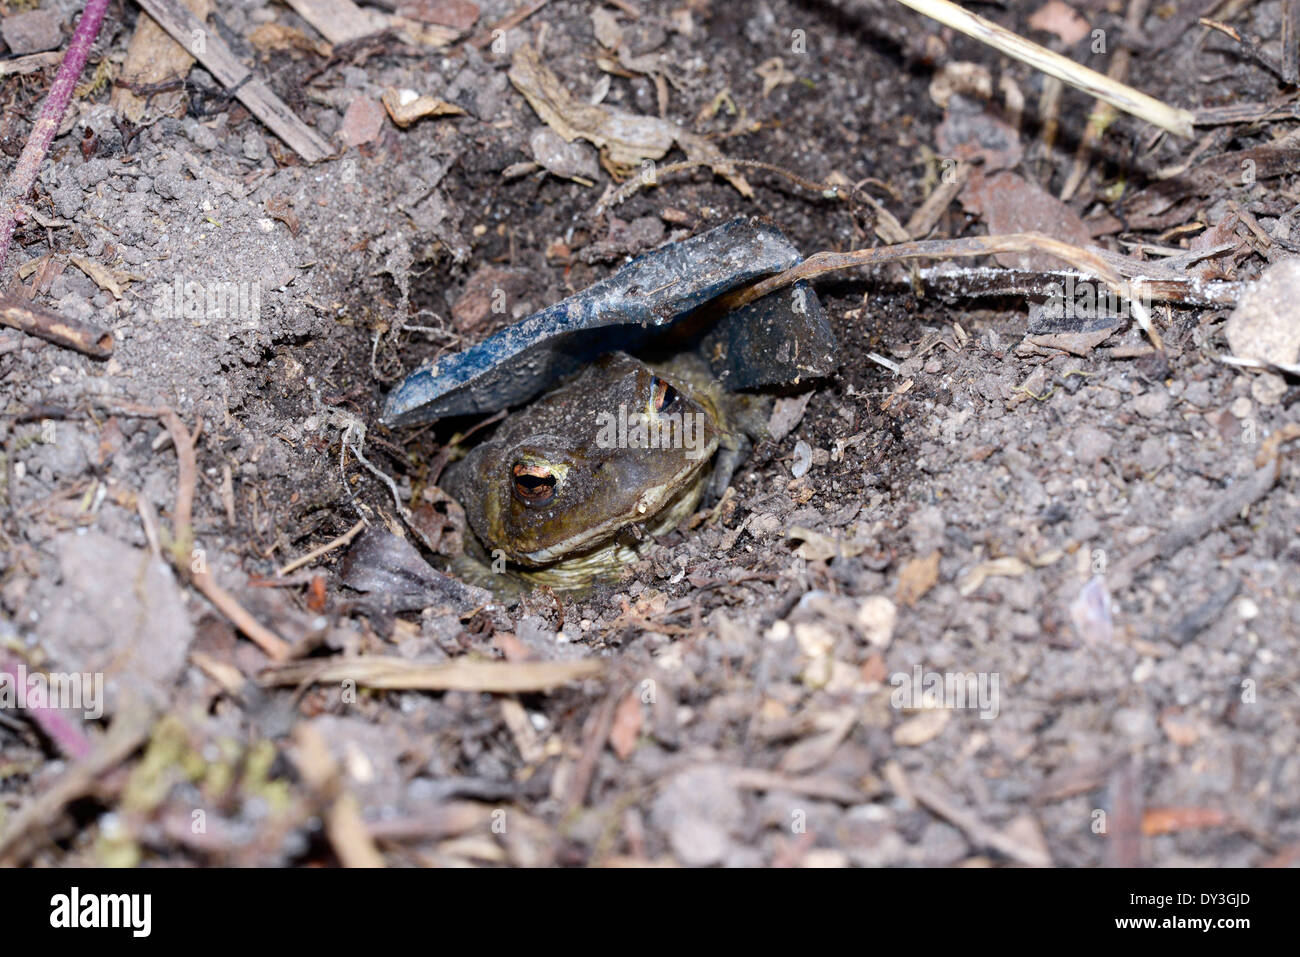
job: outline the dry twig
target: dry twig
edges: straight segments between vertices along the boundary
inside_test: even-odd
[[[351,679],[361,686],[390,690],[466,691],[496,693],[522,693],[548,690],[571,681],[600,676],[604,671],[604,664],[597,660],[514,662],[466,659],[462,658],[444,662],[424,662],[385,656],[370,655],[362,657],[288,662],[268,667],[258,677],[263,686],[311,683],[336,683]]]
[[[61,64],[22,152],[3,189],[3,207],[0,211],[0,269],[4,265],[18,219],[19,206],[34,184],[41,165],[59,127],[90,50],[100,30],[108,5],[108,0],[87,0]]]
[[[118,713],[108,734],[93,753],[76,762],[43,791],[27,801],[10,819],[6,830],[0,836],[0,862],[9,862],[24,839],[52,826],[59,818],[67,805],[93,791],[100,777],[136,751],[147,738],[151,724],[149,709],[122,709]]]
[[[276,573],[277,577],[283,577],[337,548],[347,545],[365,528],[366,524],[364,520],[360,520],[346,532],[333,540],[282,566]]]
[[[798,281],[812,279],[839,270],[919,258],[958,258],[1014,252],[1041,252],[1055,257],[1084,272],[1097,277],[1118,296],[1129,301],[1133,315],[1156,347],[1163,348],[1161,339],[1140,299],[1146,288],[1138,281],[1125,281],[1105,255],[1038,233],[1020,233],[1003,235],[909,242],[869,249],[814,254],[796,266],[745,288],[725,299],[726,308],[738,308]]]
[[[32,720],[66,757],[83,760],[93,752],[94,744],[91,739],[68,713],[43,703],[28,701],[26,710]],[[0,656],[0,678],[8,677],[16,689],[20,678],[20,664],[7,657]]]
[[[1170,106],[1127,85],[1081,65],[1024,38],[947,0],[897,0],[904,5],[986,44],[1015,59],[1137,117],[1180,136],[1189,137],[1193,134],[1194,116],[1187,110]]]
[[[198,559],[193,550],[192,506],[197,473],[196,457],[192,437],[177,414],[169,409],[125,404],[117,409],[125,414],[154,417],[162,421],[176,449],[178,465],[177,493],[173,516],[171,540],[165,544],[173,563],[182,576],[188,578],[201,593],[238,628],[275,660],[284,660],[290,656],[291,646],[271,629],[263,625],[228,592],[215,581],[204,562]]]
[[[60,346],[72,349],[94,358],[106,358],[112,354],[114,347],[114,339],[112,334],[99,328],[61,315],[51,310],[8,296],[0,296],[0,325],[6,325],[46,340]]]

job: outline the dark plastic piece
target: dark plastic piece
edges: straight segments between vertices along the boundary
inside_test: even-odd
[[[797,264],[802,256],[774,226],[758,218],[740,218],[688,239],[660,247],[630,262],[605,279],[493,335],[465,351],[444,357],[413,373],[388,396],[381,418],[389,426],[412,425],[457,415],[488,413],[529,401],[558,380],[603,353],[641,348],[678,322],[725,293]],[[834,342],[819,303],[809,287],[780,291],[748,307],[723,316],[708,336],[720,335],[721,371],[732,388],[796,381],[802,376],[823,375],[833,368]],[[807,309],[801,314],[793,310],[794,295],[802,296]],[[781,338],[808,335],[809,342],[796,345]],[[740,328],[753,321],[754,330]]]
[[[720,382],[729,390],[796,384],[806,379],[826,377],[838,369],[837,342],[821,304],[813,289],[804,282],[799,282],[722,316],[703,339],[703,353]]]

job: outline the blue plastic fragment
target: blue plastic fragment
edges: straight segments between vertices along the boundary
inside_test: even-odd
[[[798,264],[802,258],[793,245],[771,224],[758,218],[737,218],[698,236],[660,247],[628,263],[603,280],[504,329],[464,351],[444,357],[413,373],[388,395],[381,419],[388,426],[412,425],[457,415],[486,413],[527,402],[556,381],[601,354],[620,349],[632,349],[727,292]],[[800,286],[813,305],[814,344],[804,355],[816,357],[807,368],[781,381],[795,381],[801,374],[823,374],[834,368],[834,341],[811,288]],[[738,314],[768,316],[766,335],[752,337],[765,342],[781,331],[772,329],[769,300],[784,302],[792,291],[784,290],[723,318],[733,322]],[[733,347],[728,365],[737,386],[745,379],[770,380],[770,376],[739,375],[747,357]],[[750,338],[724,323],[728,342]]]

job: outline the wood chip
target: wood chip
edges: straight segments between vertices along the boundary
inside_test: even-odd
[[[1142,833],[1147,836],[1153,836],[1174,833],[1189,830],[1201,830],[1236,826],[1235,820],[1230,812],[1221,809],[1196,807],[1157,807],[1146,809],[1142,816]]]
[[[766,791],[777,791],[834,801],[846,805],[860,804],[865,799],[861,791],[835,778],[826,776],[793,776],[757,768],[737,768],[728,769],[728,779],[733,786],[743,790]]]
[[[2,60],[0,60],[0,76],[29,74],[49,66],[56,65],[61,62],[63,55],[62,51],[55,50]]]
[[[300,16],[317,30],[332,44],[342,44],[385,31],[389,26],[389,18],[379,11],[361,8],[350,0],[286,0],[287,4]]]
[[[538,765],[545,757],[545,750],[525,709],[514,697],[504,697],[499,701],[503,720],[510,732],[521,757],[527,765]]]

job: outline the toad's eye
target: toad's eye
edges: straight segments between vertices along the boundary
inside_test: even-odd
[[[679,397],[679,391],[665,380],[655,377],[652,382],[652,397],[651,402],[654,412],[661,412],[671,407]]]
[[[557,483],[556,475],[546,466],[517,463],[511,469],[514,496],[525,505],[534,507],[547,505],[554,496]]]

